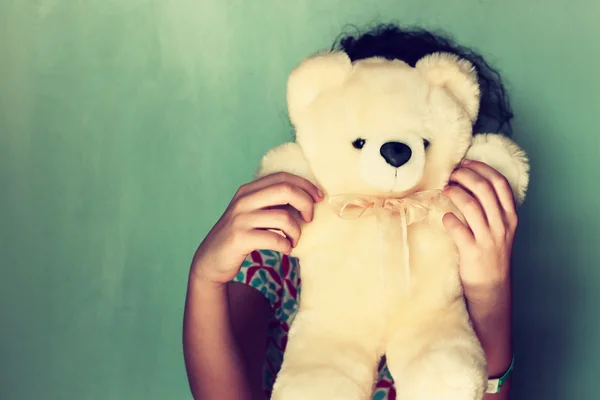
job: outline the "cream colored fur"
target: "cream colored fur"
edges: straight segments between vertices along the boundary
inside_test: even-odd
[[[477,400],[482,398],[487,378],[484,354],[469,320],[458,275],[458,258],[455,246],[440,221],[445,212],[459,212],[449,206],[430,213],[428,219],[408,226],[411,293],[406,292],[402,258],[381,253],[381,222],[371,216],[348,221],[339,217],[328,201],[316,205],[314,221],[303,225],[300,242],[292,255],[300,259],[302,288],[298,313],[292,324],[282,367],[274,387],[272,400],[367,400],[371,398],[378,362],[385,354],[400,400]],[[282,145],[268,152],[262,160],[258,176],[284,171],[307,178],[320,187],[326,195],[351,194],[402,197],[423,190],[440,189],[447,183],[451,172],[464,157],[485,161],[506,175],[519,202],[524,198],[528,183],[528,164],[524,152],[509,139],[496,135],[472,135],[472,124],[478,115],[479,91],[471,64],[446,53],[425,57],[413,68],[402,62],[372,59],[352,63],[344,53],[328,53],[309,58],[293,71],[288,81],[288,104],[290,117],[296,129],[296,142]],[[410,162],[396,169],[383,160],[378,147],[389,141],[404,142],[412,148]],[[361,151],[351,145],[359,137],[366,141]],[[431,143],[425,150],[423,139]]]

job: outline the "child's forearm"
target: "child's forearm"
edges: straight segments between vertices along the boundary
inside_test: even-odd
[[[475,329],[484,349],[488,366],[488,375],[492,378],[496,378],[503,375],[509,367],[512,359],[513,351],[512,345],[511,322],[512,315],[510,298],[507,295],[507,298],[495,304],[469,304],[469,312]],[[510,386],[510,379],[503,384],[501,392],[496,394],[486,394],[484,400],[505,400],[509,399]]]
[[[209,283],[190,277],[185,309],[183,332],[184,355],[191,390],[195,399],[251,400],[251,396],[243,365],[242,357],[237,347],[230,321],[227,286]]]

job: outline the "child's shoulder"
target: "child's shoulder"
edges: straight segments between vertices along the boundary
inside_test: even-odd
[[[277,319],[287,319],[288,315],[296,309],[300,290],[300,284],[299,265],[297,259],[280,253],[267,250],[257,250],[248,255],[243,263],[239,272],[232,281],[246,284],[260,291],[269,301]]]

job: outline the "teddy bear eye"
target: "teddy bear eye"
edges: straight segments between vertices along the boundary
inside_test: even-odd
[[[352,142],[353,147],[357,149],[361,149],[363,148],[365,144],[365,140],[361,138],[359,138]]]
[[[429,147],[430,143],[428,140],[424,139],[423,140],[424,144],[424,148],[427,149]]]

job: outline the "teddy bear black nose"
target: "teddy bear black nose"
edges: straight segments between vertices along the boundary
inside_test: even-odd
[[[412,153],[411,148],[407,145],[403,143],[399,142],[389,142],[382,145],[380,151],[381,156],[385,159],[387,163],[397,168],[403,165],[408,162],[411,157]]]

